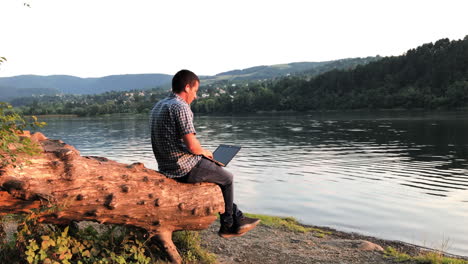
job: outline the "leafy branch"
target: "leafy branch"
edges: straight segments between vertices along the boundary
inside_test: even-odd
[[[39,147],[29,138],[21,136],[26,128],[34,129],[38,127],[42,127],[47,124],[44,122],[39,122],[35,116],[32,116],[33,121],[31,122],[26,121],[19,113],[15,112],[10,104],[4,102],[0,102],[0,160],[1,158],[0,167],[10,164],[14,164],[17,160],[17,155],[23,153],[32,156],[39,153]]]

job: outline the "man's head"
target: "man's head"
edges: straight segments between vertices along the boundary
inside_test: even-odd
[[[196,74],[188,70],[183,69],[185,70],[181,70],[175,74],[172,80],[172,91],[180,96],[189,104],[196,98],[196,94],[198,90],[200,80]]]

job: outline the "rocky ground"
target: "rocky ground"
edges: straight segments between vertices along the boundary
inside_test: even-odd
[[[402,252],[406,252],[415,255],[424,249],[416,246],[394,241],[388,241],[370,237],[336,231],[329,229],[325,229],[333,233],[322,237],[316,237],[316,233],[297,233],[287,230],[260,225],[256,228],[245,235],[241,237],[226,239],[222,238],[217,235],[219,228],[219,222],[216,222],[207,230],[201,232],[203,246],[218,256],[219,262],[223,264],[240,263],[270,264],[277,263],[303,264],[307,263],[334,264],[353,264],[370,263],[374,264],[395,263],[393,260],[385,257],[382,249],[390,246]]]

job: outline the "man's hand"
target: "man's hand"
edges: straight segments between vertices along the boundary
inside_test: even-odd
[[[204,156],[210,159],[213,159],[213,153],[211,151],[204,149],[204,151],[203,156]]]

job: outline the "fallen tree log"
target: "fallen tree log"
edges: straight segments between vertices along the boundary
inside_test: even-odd
[[[72,221],[93,221],[105,224],[127,225],[143,228],[160,241],[173,263],[181,263],[181,258],[172,240],[172,232],[179,230],[205,230],[216,218],[215,213],[224,213],[224,203],[220,189],[214,184],[208,183],[186,184],[176,182],[153,170],[144,167],[143,163],[123,164],[101,157],[81,156],[79,151],[59,140],[48,139],[40,133],[30,135],[27,131],[23,136],[37,142],[42,151],[38,156],[18,155],[16,163],[0,168],[0,215],[25,212],[46,205],[57,209],[39,213],[39,222],[58,224],[68,224]]]

